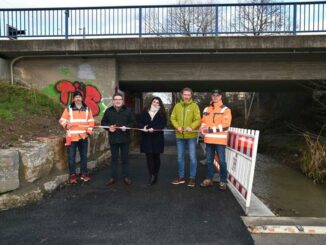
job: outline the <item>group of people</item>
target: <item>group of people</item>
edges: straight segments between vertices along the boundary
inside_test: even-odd
[[[205,179],[200,183],[200,187],[209,187],[213,185],[214,167],[214,155],[218,154],[220,169],[220,189],[225,191],[227,180],[227,168],[225,156],[225,148],[227,144],[227,137],[232,118],[230,109],[222,103],[222,91],[218,89],[212,91],[210,104],[204,109],[202,117],[198,105],[192,100],[193,92],[190,88],[184,88],[181,92],[182,100],[174,106],[170,118],[171,123],[175,130],[176,135],[178,176],[170,183],[177,185],[186,183],[185,172],[185,152],[187,146],[190,160],[190,171],[187,186],[192,187],[196,186],[197,164],[196,148],[198,133],[204,134],[204,141],[206,148],[207,173]],[[107,185],[110,186],[116,183],[118,179],[118,171],[119,153],[121,156],[123,182],[127,185],[131,184],[128,155],[131,138],[130,130],[135,124],[134,114],[124,104],[124,99],[122,94],[116,92],[113,96],[113,105],[106,110],[100,124],[108,130],[111,155],[111,172]],[[91,111],[83,101],[83,94],[77,90],[73,95],[73,102],[65,109],[59,122],[71,137],[71,142],[68,146],[69,181],[72,185],[77,183],[77,179],[75,159],[77,147],[81,155],[80,168],[80,180],[86,182],[91,181],[87,169],[87,158],[88,136],[93,133],[94,121]],[[168,118],[162,100],[158,97],[154,97],[142,113],[139,120],[137,128],[141,131],[140,152],[145,154],[149,176],[148,185],[153,185],[157,182],[161,161],[160,156],[164,151],[164,128],[166,127]]]

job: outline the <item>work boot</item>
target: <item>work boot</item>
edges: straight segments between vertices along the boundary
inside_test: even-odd
[[[220,182],[219,187],[220,190],[225,191],[227,186],[227,183],[225,182]]]
[[[184,178],[183,177],[179,177],[179,175],[175,180],[171,182],[174,186],[175,185],[184,184],[185,182]]]
[[[69,179],[69,183],[72,184],[77,184],[77,176],[74,172],[74,174],[70,174]]]
[[[88,182],[92,179],[90,178],[88,173],[84,173],[80,175],[82,176],[79,178],[85,182]]]

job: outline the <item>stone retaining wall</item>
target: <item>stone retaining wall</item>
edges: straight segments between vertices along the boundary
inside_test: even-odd
[[[64,139],[61,137],[51,137],[49,138],[39,138],[35,141],[28,142],[23,144],[19,147],[0,150],[0,210],[22,206],[40,200],[44,194],[54,191],[60,185],[66,183],[68,179],[67,150],[64,144]],[[107,132],[104,130],[96,130],[89,140],[88,159],[88,169],[91,170],[106,162],[110,156]],[[77,162],[80,162],[79,154],[77,154]],[[78,167],[77,172],[80,171]]]

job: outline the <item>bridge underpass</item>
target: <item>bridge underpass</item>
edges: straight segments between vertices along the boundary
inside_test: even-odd
[[[258,53],[243,53],[217,54],[173,54],[125,56],[117,58],[118,64],[119,88],[124,91],[145,92],[145,91],[158,92],[176,92],[187,86],[198,92],[205,92],[210,91],[214,88],[220,88],[225,91],[234,92],[247,92],[251,91],[270,92],[301,91],[310,86],[312,81],[318,83],[326,79],[326,53],[276,53],[270,52]]]

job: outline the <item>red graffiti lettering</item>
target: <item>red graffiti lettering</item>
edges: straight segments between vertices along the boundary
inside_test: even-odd
[[[60,101],[65,105],[67,105],[69,101],[69,93],[73,93],[75,90],[75,88],[71,82],[65,80],[61,80],[63,81],[58,82],[55,87],[58,92],[60,92]]]
[[[101,100],[101,95],[97,89],[96,87],[91,86],[87,85],[89,86],[86,86],[86,93],[85,102],[89,107],[94,115],[98,115],[100,111],[98,104]]]
[[[86,85],[83,83],[76,81],[73,83],[70,82],[65,80],[60,80],[55,86],[56,90],[60,93],[60,101],[66,106],[69,102],[69,95],[74,93],[75,91],[79,91],[83,94],[85,103],[91,110],[94,116],[98,115],[100,113],[100,109],[98,105],[98,104],[101,100],[101,94],[95,86],[90,85]]]

